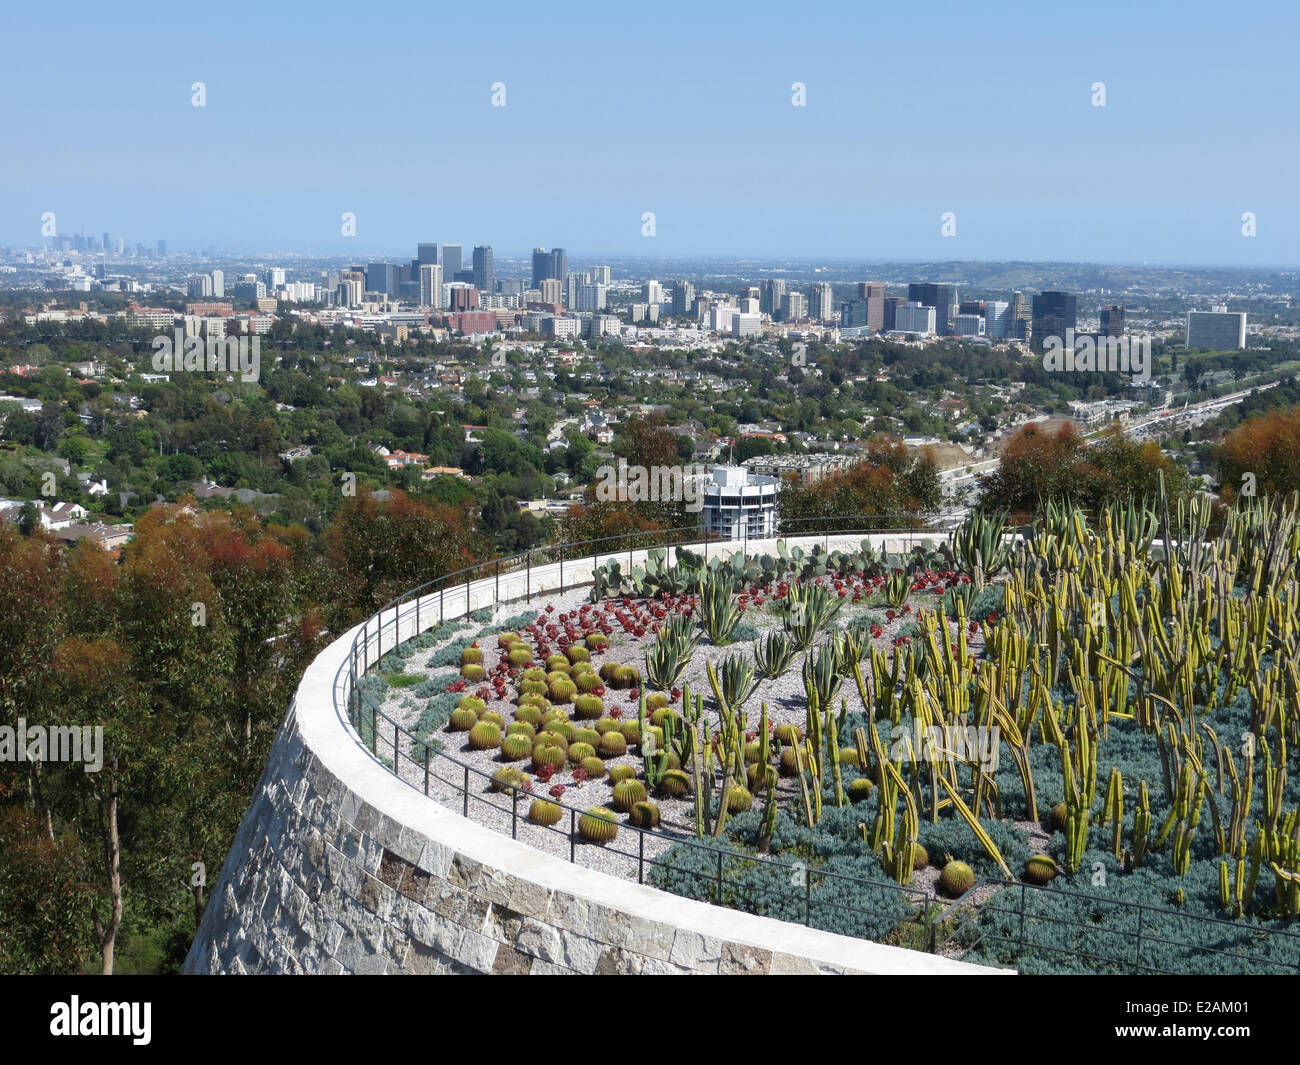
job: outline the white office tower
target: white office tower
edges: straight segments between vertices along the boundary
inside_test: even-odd
[[[919,301],[911,301],[896,308],[895,331],[919,334],[931,334],[935,333],[936,315],[936,308],[924,306]]]
[[[360,307],[362,295],[362,283],[355,279],[349,278],[339,282],[336,291],[336,301],[338,305],[349,308]]]
[[[224,298],[225,293],[224,282],[224,272],[218,269],[211,271],[212,295],[216,298]]]
[[[200,276],[192,278],[187,281],[187,292],[190,297],[197,297],[199,298],[212,296],[212,279],[206,275],[200,275]]]
[[[563,290],[564,286],[560,280],[555,278],[547,278],[540,281],[540,302],[553,305],[562,305],[564,294]]]
[[[808,317],[807,300],[802,292],[788,292],[781,295],[780,306],[781,317],[785,321],[800,320]]]
[[[977,314],[959,314],[953,317],[953,332],[955,336],[985,336],[986,323],[984,318]]]
[[[663,302],[664,298],[663,286],[656,280],[648,280],[643,284],[642,293],[643,301],[649,304],[658,304]]]
[[[580,287],[587,283],[587,272],[570,272],[567,276],[565,283],[565,306],[572,310],[577,307]]]
[[[611,282],[611,268],[608,266],[598,266],[590,268],[587,272],[587,279],[589,283],[598,284],[608,287]]]
[[[1188,349],[1231,350],[1243,350],[1246,346],[1247,312],[1228,312],[1226,305],[1219,305],[1208,311],[1192,311],[1187,314],[1187,345]]]
[[[432,263],[424,263],[419,266],[420,306],[425,307],[439,309],[443,308],[443,271],[441,265]]]
[[[985,315],[985,335],[991,338],[1005,338],[1009,335],[1010,323],[1009,303],[1004,301],[987,301]]]
[[[272,290],[282,287],[285,283],[286,277],[284,268],[271,268],[266,272],[264,280],[268,290]]]
[[[727,540],[762,539],[775,535],[776,501],[779,484],[777,478],[750,474],[744,467],[722,466],[712,470],[712,480],[704,485],[700,527],[707,534],[716,534]]]
[[[741,337],[757,335],[761,332],[762,317],[760,313],[741,313],[733,314],[733,325],[732,332],[734,337]]]
[[[753,313],[761,313],[760,302],[759,298],[755,297],[744,297],[739,300],[739,311],[746,314]]]
[[[838,312],[834,306],[832,286],[828,283],[819,282],[810,285],[808,295],[808,313],[811,318],[823,321],[832,320],[838,318]]]

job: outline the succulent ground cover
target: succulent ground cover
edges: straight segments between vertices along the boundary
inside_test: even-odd
[[[553,601],[510,630],[459,642],[454,674],[434,675],[447,720],[431,739],[500,773],[502,786],[527,789],[538,825],[555,816],[549,798],[587,809],[576,830],[592,847],[607,845],[623,824],[667,827],[696,841],[661,853],[650,879],[670,890],[838,931],[911,944],[922,899],[882,883],[962,900],[939,931],[973,958],[1053,971],[1254,971],[1297,956],[1300,942],[1263,933],[1300,928],[1300,791],[1294,771],[1300,692],[1297,502],[1293,499],[1213,513],[1208,502],[1115,507],[1092,521],[1068,506],[1052,508],[1013,546],[999,517],[976,514],[942,546],[889,559],[862,552],[699,559],[683,551],[624,574],[613,564],[597,572],[592,601]],[[387,692],[399,704],[419,687]]]

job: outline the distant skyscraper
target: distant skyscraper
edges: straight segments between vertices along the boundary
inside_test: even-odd
[[[461,244],[448,244],[444,243],[441,248],[441,255],[440,262],[443,267],[444,278],[450,279],[463,268],[463,249]]]
[[[1075,295],[1062,291],[1045,291],[1032,297],[1032,335],[1038,342],[1050,336],[1060,337],[1064,340],[1065,330],[1075,328],[1077,323],[1076,313],[1077,301]]]
[[[800,320],[808,317],[808,301],[802,292],[792,291],[782,295],[780,305],[781,320],[785,321]]]
[[[685,280],[678,280],[673,283],[672,293],[672,314],[677,315],[685,315],[690,314],[695,297],[693,284]]]
[[[187,280],[187,292],[190,297],[200,298],[212,296],[212,279],[207,275],[201,275]]]
[[[588,282],[590,283],[603,285],[608,287],[611,280],[611,268],[608,266],[598,266],[591,268],[588,272]]]
[[[898,331],[922,334],[929,334],[937,332],[937,308],[913,300],[896,307],[896,323],[895,327]]]
[[[562,305],[564,295],[562,282],[555,278],[544,278],[540,283],[541,302],[553,305]]]
[[[761,312],[771,315],[779,315],[781,304],[781,298],[786,292],[786,282],[782,279],[768,279],[763,282],[761,287],[760,306]]]
[[[105,255],[111,254],[110,235],[108,232],[104,232],[102,238],[102,244]]]
[[[224,298],[225,294],[224,279],[224,272],[219,269],[215,269],[211,272],[212,284],[212,295],[216,298]]]
[[[397,296],[399,292],[398,271],[396,265],[387,263],[369,263],[366,272],[366,279],[367,291],[383,293],[390,296]]]
[[[439,262],[438,255],[438,246],[436,242],[425,242],[417,244],[417,257],[416,261],[417,265],[436,264]]]
[[[419,268],[420,295],[419,300],[421,306],[438,309],[442,308],[443,273],[441,265],[434,263],[422,263]]]
[[[985,305],[985,335],[991,338],[1005,338],[1009,335],[1010,327],[1009,303],[1005,301],[987,301]]]
[[[881,330],[889,331],[897,329],[897,311],[898,307],[906,304],[907,300],[903,297],[891,297],[885,296],[882,301],[883,305]]]
[[[1125,309],[1123,305],[1113,305],[1102,309],[1100,314],[1102,335],[1109,337],[1123,337],[1125,330]]]
[[[872,330],[880,330],[885,327],[884,318],[885,284],[880,282],[860,282],[858,288],[859,296],[866,304],[865,325]]]
[[[551,253],[551,272],[549,276],[563,281],[567,278],[568,272],[568,263],[566,250],[562,248],[554,248]]]
[[[603,284],[585,282],[579,288],[575,305],[575,309],[581,312],[598,312],[604,310],[606,305],[606,290]]]
[[[494,280],[494,271],[493,250],[491,246],[476,246],[473,250],[472,257],[474,285],[479,292],[491,294],[495,291]]]
[[[835,317],[832,286],[824,282],[817,282],[810,285],[808,295],[808,313],[811,318],[825,321]]]
[[[656,280],[647,280],[642,287],[642,297],[643,301],[649,304],[658,304],[663,302],[664,296],[662,285]]]
[[[1032,311],[1029,299],[1023,292],[1015,291],[1012,298],[1007,335],[1015,339],[1028,341],[1032,335]]]
[[[957,311],[958,300],[956,284],[910,283],[908,290],[908,302],[918,302],[923,306],[935,308],[935,331],[941,335],[950,335],[952,331],[952,320]]]
[[[462,313],[475,311],[479,310],[478,291],[470,285],[460,284],[449,288],[449,304],[448,308],[451,313]]]
[[[167,253],[167,242],[165,239],[157,240],[157,254],[161,257],[166,257]]]
[[[550,253],[544,248],[537,247],[532,252],[532,288],[539,289],[542,281],[555,275],[551,274],[552,262]]]
[[[586,272],[570,272],[565,279],[565,306],[571,309],[577,308],[580,288],[588,282]]]

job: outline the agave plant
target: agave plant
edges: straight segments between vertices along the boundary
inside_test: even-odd
[[[720,646],[729,643],[733,633],[741,620],[741,613],[735,598],[731,576],[720,573],[712,573],[705,577],[700,586],[700,615],[704,630],[714,644]]]
[[[807,651],[812,645],[818,634],[830,625],[842,606],[843,600],[833,596],[827,588],[814,584],[799,584],[791,587],[786,598],[784,627],[791,635],[798,650]]]
[[[797,652],[797,648],[785,631],[778,629],[771,629],[766,636],[754,642],[754,654],[758,668],[765,677],[772,678],[783,675],[789,668]]]
[[[900,608],[906,603],[912,588],[912,582],[908,573],[903,570],[893,570],[885,582],[885,593],[888,603],[895,608]]]
[[[733,711],[738,710],[753,693],[758,683],[753,662],[743,654],[728,654],[722,661],[717,671],[718,685],[727,705]]]
[[[1010,561],[1010,552],[1003,539],[1006,519],[1005,511],[992,514],[974,510],[961,525],[952,532],[950,539],[952,554],[958,567],[971,576],[973,582],[981,587],[999,573]]]
[[[829,641],[805,657],[802,672],[803,680],[810,707],[823,708],[831,704],[838,693],[844,680],[844,675],[841,671],[841,660],[834,641]]]

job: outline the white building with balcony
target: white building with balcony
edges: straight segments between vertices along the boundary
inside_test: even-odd
[[[778,478],[751,474],[745,467],[722,466],[714,468],[710,479],[703,487],[701,518],[702,531],[728,540],[757,539],[769,538],[776,535],[776,502],[779,485]]]

